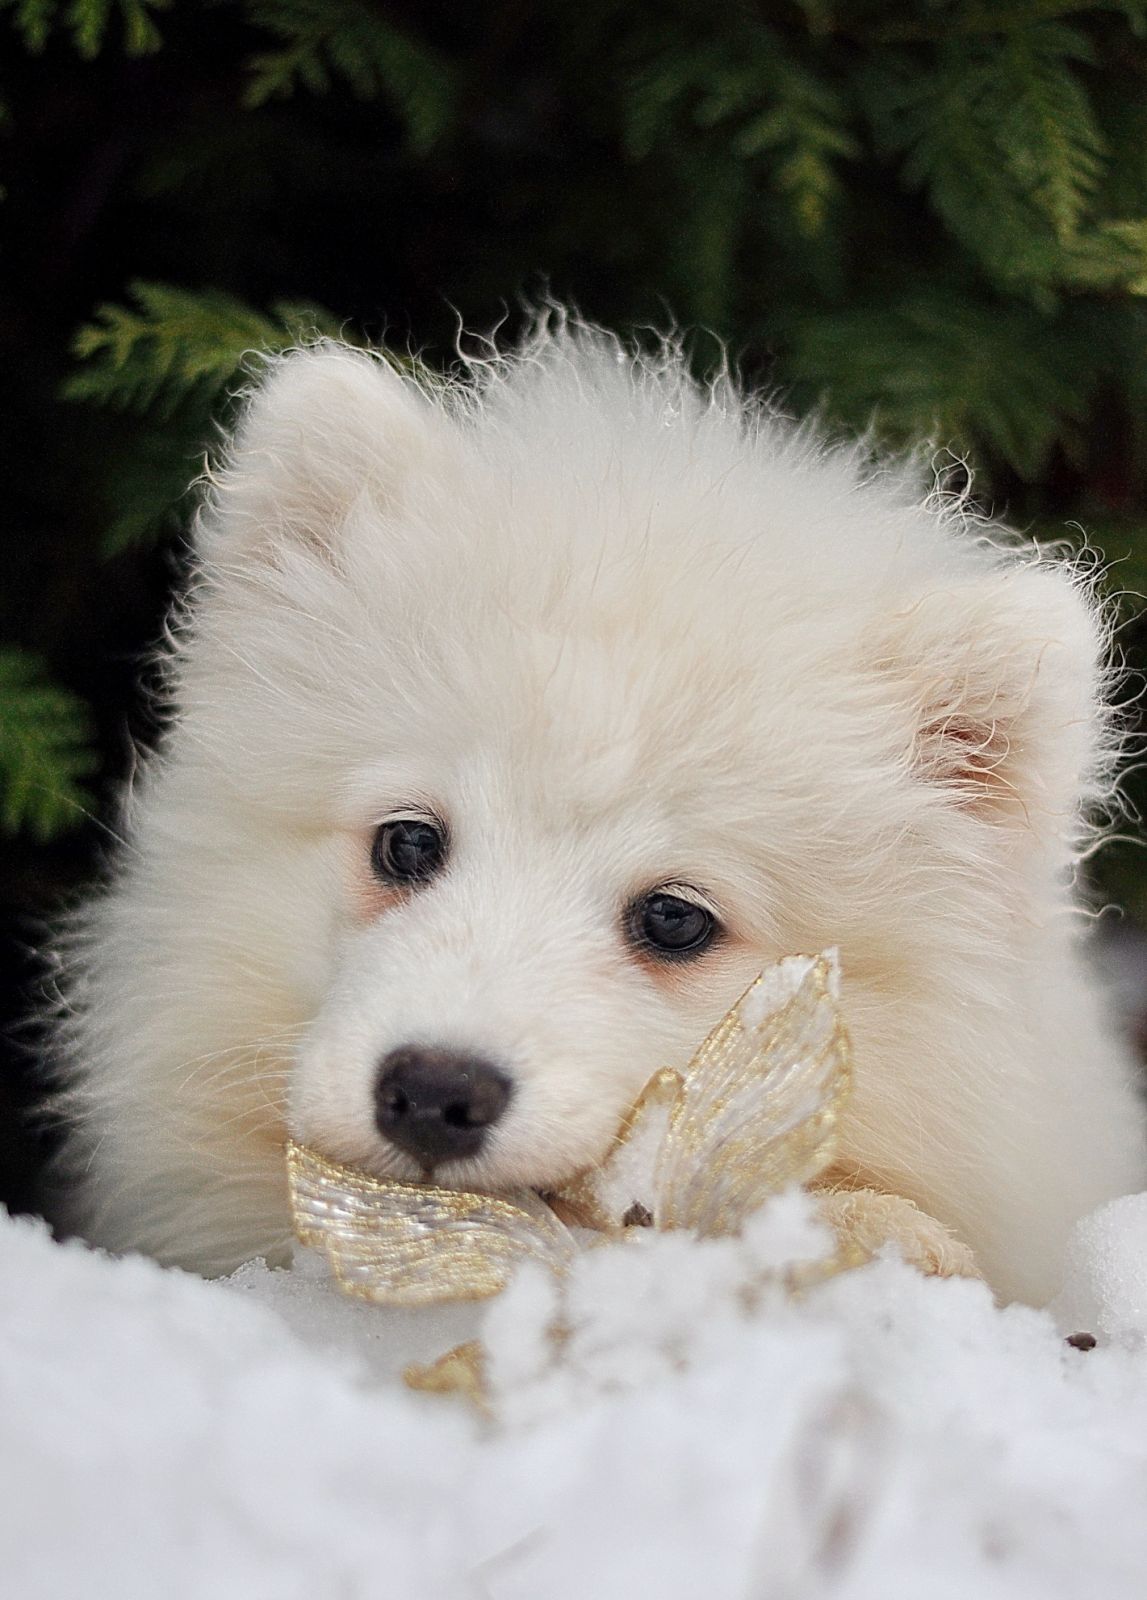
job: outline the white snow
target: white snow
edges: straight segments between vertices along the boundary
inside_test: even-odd
[[[777,1199],[735,1242],[634,1230],[629,1242],[587,1250],[561,1286],[540,1267],[526,1268],[501,1298],[482,1306],[397,1314],[344,1299],[310,1255],[288,1273],[252,1265],[222,1284],[53,1242],[40,1224],[0,1216],[0,1594],[7,1600],[294,1600],[851,1600],[1142,1599],[1147,1586],[1147,1196],[1116,1203],[1079,1226],[1058,1315],[996,1306],[979,1282],[924,1279],[891,1257],[832,1279],[792,1301],[760,1279],[765,1268],[824,1248],[802,1196]],[[427,1360],[479,1329],[489,1350],[494,1420],[483,1420],[462,1399],[409,1393],[396,1374],[411,1355]],[[1083,1352],[1063,1342],[1086,1309],[1099,1345]],[[559,1347],[548,1332],[556,1316],[568,1330]]]
[[[1053,1308],[1058,1319],[1076,1328],[1098,1328],[1107,1335],[1133,1342],[1147,1331],[1147,1193],[1112,1200],[1078,1223],[1068,1246],[1065,1286]]]

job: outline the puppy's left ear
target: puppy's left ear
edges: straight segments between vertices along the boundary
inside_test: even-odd
[[[322,556],[336,558],[343,528],[351,508],[365,499],[382,511],[397,504],[432,460],[444,456],[451,424],[410,375],[402,373],[380,355],[329,343],[275,357],[247,399],[222,466],[216,475],[208,515],[203,518],[198,539],[206,557],[273,559],[277,550],[302,547]]]
[[[1100,796],[1109,744],[1103,698],[1106,631],[1097,605],[1063,568],[1035,562],[926,591],[897,610],[882,631],[875,664],[905,714],[902,732],[915,779],[931,786],[954,807],[993,823],[1024,826],[1053,840],[1070,836],[1083,808]]]

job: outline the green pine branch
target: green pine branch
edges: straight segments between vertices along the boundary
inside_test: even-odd
[[[82,703],[72,694],[52,683],[35,657],[17,648],[0,648],[0,830],[10,834],[26,830],[41,839],[48,839],[74,823],[85,811],[86,797],[79,780],[94,769],[95,759],[89,741],[88,717]]]
[[[1002,288],[1029,291],[1046,304],[1048,290],[1120,287],[1136,291],[1147,270],[1140,217],[1111,218],[1098,215],[1097,202],[1107,171],[1110,153],[1080,70],[1094,63],[1093,43],[1077,28],[1047,20],[1006,34],[1002,39],[941,40],[930,69],[922,69],[919,57],[890,52],[860,79],[861,95],[883,149],[901,158],[905,183],[926,190],[940,220]]]
[[[831,413],[854,427],[874,423],[880,432],[900,446],[927,438],[956,452],[1007,463],[1025,479],[1037,479],[1056,446],[1071,451],[1087,415],[1103,356],[1082,334],[1020,302],[975,300],[965,285],[945,282],[907,294],[897,304],[860,306],[796,319],[785,331],[788,341],[787,372],[811,396],[824,395]]]
[[[837,88],[790,54],[782,35],[757,25],[700,47],[684,36],[666,38],[663,31],[639,52],[640,64],[632,74],[623,110],[626,147],[637,160],[677,141],[676,119],[682,116],[698,128],[721,130],[728,139],[732,163],[761,161],[775,190],[787,199],[797,229],[808,238],[820,233],[840,188],[839,163],[859,157],[861,149],[848,124],[852,109]]]
[[[1018,190],[1048,218],[1060,243],[1068,243],[1076,236],[1102,173],[1107,150],[1086,91],[1074,69],[1076,63],[1094,64],[1095,56],[1089,41],[1075,29],[1051,23],[1010,38],[996,60],[1007,65],[992,76],[1002,96],[1011,93],[1009,104],[995,104],[989,91],[981,115],[998,116],[995,141]]]
[[[277,351],[319,334],[336,336],[340,330],[334,318],[322,311],[280,302],[267,315],[218,290],[193,291],[158,283],[138,281],[129,286],[133,305],[103,304],[76,334],[72,349],[83,364],[64,384],[64,396],[144,413],[167,415],[191,398],[210,405],[236,376],[250,351]]]
[[[143,426],[128,450],[112,455],[101,477],[99,498],[106,511],[101,540],[101,553],[107,558],[178,534],[185,525],[196,502],[194,490],[204,470],[206,444],[211,430],[209,410],[184,413],[165,426]]]
[[[335,79],[342,79],[360,99],[388,99],[402,120],[412,151],[423,154],[443,136],[451,121],[457,98],[456,72],[440,53],[387,21],[367,0],[248,0],[245,9],[250,20],[280,41],[278,47],[254,56],[249,64],[251,76],[246,97],[249,106],[259,106],[271,98],[289,96],[300,88],[319,94],[329,92]]]
[[[131,304],[104,303],[74,337],[73,349],[82,364],[62,385],[65,397],[137,414],[144,422],[130,436],[130,447],[111,458],[104,475],[104,497],[108,509],[102,542],[106,555],[155,539],[179,526],[188,485],[198,474],[216,415],[232,385],[240,385],[246,358],[253,352],[274,352],[324,336],[346,338],[346,332],[328,312],[283,302],[264,313],[220,291],[195,292],[163,284],[138,282],[130,286]]]
[[[119,18],[124,52],[131,57],[155,52],[163,41],[154,13],[168,9],[173,0],[0,0],[0,11],[8,12],[25,45],[33,52],[42,52],[52,32],[63,31],[69,34],[79,55],[90,59],[99,54],[106,41],[113,15]]]

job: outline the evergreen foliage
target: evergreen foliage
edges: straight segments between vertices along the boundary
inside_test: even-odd
[[[42,52],[53,30],[63,29],[69,34],[76,50],[85,58],[95,57],[104,46],[114,16],[118,17],[124,51],[129,55],[142,55],[158,49],[162,41],[155,13],[165,10],[172,0],[66,0],[0,0],[0,11],[10,13],[13,26],[30,51]]]
[[[962,284],[951,286],[941,282],[923,285],[891,306],[869,303],[803,319],[790,329],[794,361],[806,384],[817,389],[837,412],[856,419],[877,414],[886,432],[904,440],[929,432],[961,455],[1004,460],[1023,477],[1036,478],[1056,447],[1077,450],[1090,396],[1077,380],[1093,361],[1083,328],[1065,327],[1055,348],[1044,343],[1041,317],[1021,300],[1002,305]]]
[[[127,290],[135,306],[104,303],[76,334],[72,349],[82,364],[64,383],[62,392],[69,399],[90,400],[164,418],[176,407],[203,397],[212,403],[237,372],[248,352],[277,351],[319,333],[337,337],[340,330],[332,317],[312,309],[278,302],[267,316],[219,290],[194,293],[162,284],[135,281]]]
[[[654,33],[638,52],[643,62],[633,76],[631,96],[622,106],[627,150],[638,159],[649,155],[674,136],[674,111],[684,108],[698,127],[720,130],[734,158],[750,162],[760,158],[767,180],[788,202],[794,227],[807,238],[820,234],[827,224],[829,206],[838,193],[840,162],[858,159],[862,151],[849,122],[849,101],[836,85],[787,51],[776,31],[762,25],[742,40],[732,35],[692,44],[687,36]]]
[[[93,769],[94,754],[89,745],[90,729],[82,703],[73,695],[49,682],[36,658],[21,650],[5,649],[0,652],[0,821],[9,832],[24,829],[44,839],[72,823],[84,807],[84,795],[79,780]]]
[[[714,8],[707,0],[584,0],[580,7],[523,8],[514,0],[426,0],[55,0],[0,0],[0,98],[12,112],[0,159],[10,192],[7,224],[35,239],[24,287],[0,302],[0,358],[19,379],[11,415],[39,406],[54,419],[43,488],[23,488],[20,526],[44,530],[35,576],[0,614],[8,638],[53,660],[68,653],[26,600],[67,564],[114,556],[120,574],[186,522],[192,480],[252,352],[347,329],[401,346],[411,329],[432,359],[451,360],[456,317],[481,329],[501,320],[505,297],[543,284],[621,329],[668,320],[712,328],[754,380],[771,384],[794,410],[814,404],[848,427],[874,426],[892,445],[928,436],[974,464],[978,488],[1022,523],[1061,536],[1069,519],[1100,523],[1146,572],[1147,415],[1147,3],[1052,0],[772,0]],[[1,687],[18,709],[0,718],[1,825],[52,829],[69,813],[26,797],[72,793],[83,736],[76,705],[10,650]],[[55,214],[48,199],[61,140],[77,178]],[[52,240],[81,238],[61,270]],[[35,112],[52,95],[55,123]]]
[[[193,292],[162,284],[136,281],[127,288],[131,304],[103,303],[75,335],[72,348],[80,363],[61,386],[64,397],[137,413],[153,424],[138,435],[130,453],[114,462],[114,508],[101,542],[105,553],[114,555],[142,540],[156,538],[178,526],[177,514],[191,503],[185,492],[202,465],[202,452],[194,447],[210,442],[213,422],[226,407],[229,397],[244,384],[244,362],[260,353],[273,352],[323,336],[346,337],[334,318],[321,310],[279,302],[265,315],[222,291]]]
[[[449,123],[457,93],[449,60],[394,25],[366,0],[251,0],[246,9],[250,19],[279,40],[277,47],[251,57],[246,103],[256,108],[272,97],[290,95],[296,88],[326,94],[341,78],[359,98],[387,97],[402,116],[411,145],[418,151],[428,150],[442,135]]]

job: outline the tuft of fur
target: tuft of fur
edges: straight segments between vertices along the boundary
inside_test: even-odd
[[[831,1226],[844,1252],[858,1255],[862,1260],[892,1246],[901,1258],[927,1276],[957,1276],[976,1277],[980,1275],[971,1250],[945,1227],[904,1197],[862,1189],[857,1191],[832,1189],[818,1195],[818,1211],[822,1220]]]
[[[196,529],[194,567],[165,661],[168,731],[134,784],[115,868],[67,933],[57,1051],[65,1077],[76,1226],[97,1242],[213,1273],[289,1249],[282,1145],[287,1128],[339,1159],[412,1176],[373,1125],[373,1075],[387,1051],[413,1041],[480,1051],[507,1067],[516,1095],[484,1154],[443,1174],[458,1183],[556,1185],[605,1153],[626,1104],[656,1067],[684,1058],[763,964],[785,953],[840,947],[857,1070],[840,1163],[850,1184],[913,1200],[965,1242],[1000,1295],[1042,1301],[1054,1293],[1066,1231],[1081,1212],[1147,1181],[1147,1154],[1129,1056],[1113,1035],[1082,952],[1071,878],[1096,810],[1110,795],[1117,738],[1108,712],[1106,623],[1088,581],[927,484],[918,466],[835,445],[740,396],[729,378],[698,387],[672,342],[643,357],[599,331],[549,316],[523,345],[443,383],[396,372],[381,358],[327,343],[269,362],[210,481]],[[661,970],[626,945],[623,910],[637,893],[682,881],[705,893],[727,933],[703,958]],[[452,852],[446,872],[415,894],[386,897],[369,881],[370,838],[382,819],[415,806],[447,820]]]

